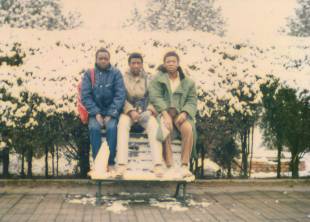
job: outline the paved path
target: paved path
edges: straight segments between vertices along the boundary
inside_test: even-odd
[[[106,222],[123,221],[150,221],[155,222],[176,221],[248,221],[252,222],[259,221],[310,221],[310,185],[281,186],[257,185],[253,184],[248,186],[235,184],[217,185],[193,184],[188,187],[188,197],[186,203],[181,203],[168,196],[174,192],[174,185],[130,184],[109,184],[104,187],[104,204],[100,206],[92,205],[96,187],[90,184],[75,184],[31,185],[4,185],[0,183],[0,221],[41,221],[45,222],[52,221],[102,221]],[[120,213],[108,210],[112,204],[119,201],[126,204]],[[75,201],[85,203],[71,203]]]

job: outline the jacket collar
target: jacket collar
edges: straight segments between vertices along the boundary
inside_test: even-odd
[[[129,68],[126,72],[126,76],[127,75],[131,78],[135,78],[144,79],[146,76],[146,74],[144,70],[142,68],[141,72],[140,72],[138,77],[135,77],[130,70]]]
[[[160,71],[159,70],[159,74],[158,81],[164,84],[167,88],[170,94],[172,94],[171,88],[170,86],[168,73]],[[185,77],[183,72],[182,75],[183,73],[183,78],[181,78],[181,73],[179,73],[180,75],[180,84],[177,88],[174,93],[176,93],[183,94],[184,90],[183,91],[183,86],[186,79],[186,77]]]
[[[111,64],[107,65],[109,66],[104,69],[100,68],[95,62],[95,69],[102,72],[107,71],[113,70],[112,69],[112,65]]]
[[[184,73],[182,68],[179,66],[177,69],[178,73],[179,71],[179,76],[181,81],[186,77]],[[163,73],[167,73],[167,71],[163,64],[158,67],[158,71],[159,71]]]

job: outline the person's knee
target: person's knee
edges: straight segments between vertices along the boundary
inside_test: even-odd
[[[130,117],[127,115],[122,114],[119,120],[118,124],[118,128],[123,129],[130,130],[130,124],[131,126]]]
[[[107,123],[106,128],[107,132],[113,132],[117,130],[117,120],[116,119],[112,119]]]
[[[181,134],[188,135],[192,134],[192,128],[191,124],[187,121],[186,121],[180,126],[180,130]]]
[[[92,118],[90,118],[89,121],[88,127],[91,132],[101,131],[101,126],[97,120]]]
[[[148,127],[153,129],[157,129],[158,125],[156,118],[152,116],[151,115],[148,121]]]

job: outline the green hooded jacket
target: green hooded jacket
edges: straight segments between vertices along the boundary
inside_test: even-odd
[[[178,69],[180,77],[180,84],[173,94],[170,87],[168,72],[167,74],[163,68],[159,68],[159,71],[151,82],[149,86],[149,100],[159,114],[164,111],[173,106],[179,113],[185,111],[188,115],[188,119],[192,127],[194,136],[194,140],[192,152],[191,157],[196,159],[197,155],[196,146],[196,142],[197,134],[196,136],[195,118],[197,110],[197,100],[196,87],[194,81],[190,79],[184,73],[180,67]],[[159,131],[162,129],[159,127]]]

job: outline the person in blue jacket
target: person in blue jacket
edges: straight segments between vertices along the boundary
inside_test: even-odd
[[[126,90],[121,72],[115,67],[110,64],[110,54],[108,50],[104,48],[100,48],[96,53],[95,74],[95,83],[93,87],[91,83],[90,71],[88,71],[83,75],[81,94],[81,101],[86,108],[89,114],[89,121],[88,125],[92,150],[93,159],[95,159],[101,145],[101,139],[102,137],[101,130],[105,126],[107,142],[110,150],[110,154],[108,163],[109,165],[108,169],[115,164],[116,147],[117,139],[117,127],[118,119],[124,105],[126,97]]]

